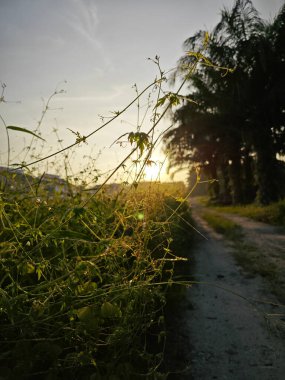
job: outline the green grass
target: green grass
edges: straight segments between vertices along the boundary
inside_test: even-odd
[[[272,258],[264,253],[260,252],[256,246],[246,243],[243,239],[242,228],[237,224],[224,217],[213,212],[207,211],[202,216],[216,232],[224,235],[225,237],[233,242],[234,249],[233,254],[238,264],[253,276],[257,274],[261,275],[268,282],[272,292],[275,294],[281,303],[285,304],[285,277],[283,268],[278,267],[275,262],[273,262]],[[216,210],[220,208],[215,208]]]
[[[251,218],[255,220],[263,222],[274,225],[278,225],[285,226],[285,200],[280,201],[267,206],[261,206],[253,204],[242,206],[213,206],[218,211],[231,213],[235,213],[239,215]]]
[[[226,236],[228,239],[235,240],[241,238],[242,234],[242,230],[240,226],[232,221],[224,217],[219,215],[212,212],[205,212],[201,215],[215,231]]]
[[[285,284],[284,269],[279,267],[276,263],[271,260],[270,256],[260,252],[256,247],[241,241],[235,245],[234,255],[239,265],[241,265],[247,272],[253,276],[257,274],[260,275],[267,281],[272,292],[279,300],[281,304],[285,304],[285,290],[284,286]]]

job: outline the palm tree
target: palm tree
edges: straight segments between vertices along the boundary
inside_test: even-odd
[[[214,29],[208,44],[207,55],[209,61],[204,61],[193,77],[189,79],[191,91],[189,96],[199,103],[196,107],[185,105],[174,114],[175,127],[166,134],[165,141],[172,157],[171,164],[175,166],[182,161],[199,163],[210,175],[220,179],[220,188],[216,187],[215,196],[228,198],[230,188],[233,203],[253,201],[256,186],[258,199],[263,205],[280,197],[280,189],[276,185],[279,167],[276,153],[284,154],[284,90],[284,45],[284,6],[273,24],[266,25],[260,18],[250,0],[237,0],[231,11],[224,9],[221,16],[221,20]],[[186,50],[202,49],[204,32],[200,31],[184,42]],[[179,60],[176,75],[184,74],[193,56],[187,54]],[[221,67],[235,67],[235,71],[231,74],[221,77],[221,72],[208,65],[210,61]]]

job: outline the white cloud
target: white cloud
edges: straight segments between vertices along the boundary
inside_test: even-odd
[[[96,29],[98,25],[98,14],[97,9],[93,1],[85,0],[73,0],[66,3],[68,6],[65,10],[65,15],[64,19],[68,26],[77,34],[90,43],[93,47],[98,48],[102,47],[99,41],[96,37]]]

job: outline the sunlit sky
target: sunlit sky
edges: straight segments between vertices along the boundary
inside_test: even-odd
[[[53,98],[40,126],[40,134],[47,141],[43,148],[36,142],[34,153],[43,155],[57,150],[74,142],[76,137],[70,130],[86,135],[102,125],[99,115],[112,116],[111,112],[123,109],[135,96],[134,83],[141,90],[153,81],[157,74],[156,66],[148,59],[159,55],[162,69],[167,70],[174,68],[178,59],[183,55],[183,41],[200,29],[211,30],[219,20],[220,11],[224,7],[232,8],[233,0],[77,0],[0,0],[0,82],[6,85],[4,96],[5,102],[0,103],[0,114],[6,124],[36,130],[45,103],[55,89],[64,91]],[[97,160],[92,164],[103,173],[114,168],[129,151],[128,144],[115,144],[110,148],[111,144],[119,137],[125,133],[136,130],[137,120],[137,104],[130,111],[97,133],[88,140],[88,144],[81,143],[69,157],[74,174],[84,168],[91,158]],[[30,135],[10,130],[11,146],[11,163],[16,163],[24,159],[30,163],[30,157],[24,152],[19,154],[25,145],[29,145]],[[264,19],[272,20],[284,2],[280,0],[254,0],[253,3]],[[7,140],[3,123],[0,119],[1,127],[0,154],[0,165],[7,165]],[[152,159],[157,162],[156,169],[148,171],[147,179],[154,176],[164,159],[160,145],[154,153]],[[55,165],[45,163],[41,170],[56,172],[63,165],[63,159],[56,157]],[[140,106],[139,125],[142,122],[146,101],[142,99]],[[170,120],[166,118],[158,129],[158,133],[170,125]],[[149,115],[142,124],[142,131],[149,128]],[[162,169],[161,180],[169,179]]]

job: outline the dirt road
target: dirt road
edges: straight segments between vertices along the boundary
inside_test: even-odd
[[[180,324],[176,332],[176,369],[185,371],[170,375],[168,379],[179,379],[208,380],[212,379],[225,380],[281,380],[285,378],[285,340],[275,321],[280,322],[285,315],[285,307],[278,304],[277,300],[270,292],[267,285],[261,277],[247,275],[242,268],[237,265],[232,254],[234,248],[208,226],[200,216],[201,212],[200,208],[194,207],[193,214],[200,231],[206,236],[207,240],[200,236],[195,246],[193,254],[195,258],[194,278],[201,283],[187,290],[187,297],[180,311]],[[275,244],[274,238],[270,232],[271,226],[267,227],[267,235],[256,229],[256,242],[262,242],[260,248],[265,249],[266,244]],[[281,236],[278,242],[280,250],[284,252],[284,245]],[[262,239],[257,236],[262,233]],[[250,238],[250,231],[246,237]],[[253,229],[258,227],[252,225]],[[244,222],[239,218],[240,223]]]

